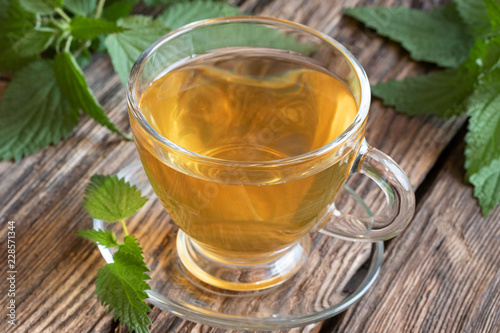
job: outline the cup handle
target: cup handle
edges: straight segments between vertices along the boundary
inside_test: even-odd
[[[327,235],[348,240],[365,241],[378,241],[390,239],[400,233],[410,222],[415,209],[415,196],[410,181],[402,169],[389,156],[371,146],[363,139],[350,172],[352,174],[357,172],[365,175],[372,179],[380,188],[385,195],[388,207],[382,215],[374,215],[367,217],[358,217],[343,213],[335,208],[326,222],[319,231]]]

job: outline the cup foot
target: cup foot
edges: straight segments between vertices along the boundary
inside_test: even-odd
[[[310,249],[310,237],[307,235],[291,246],[279,256],[275,256],[267,260],[249,263],[231,263],[226,261],[218,260],[205,252],[188,236],[180,229],[177,236],[177,250],[179,258],[186,269],[197,278],[208,284],[219,288],[238,291],[249,291],[265,289],[276,286],[284,282],[294,275],[302,266],[306,260]]]

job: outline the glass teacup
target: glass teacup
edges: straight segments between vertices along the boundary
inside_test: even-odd
[[[170,33],[151,45],[136,62],[130,74],[127,92],[130,120],[137,148],[146,173],[158,197],[178,226],[177,251],[182,263],[194,276],[211,285],[229,290],[254,290],[267,288],[285,281],[300,269],[309,251],[309,233],[314,230],[345,239],[371,242],[394,237],[410,222],[414,209],[414,194],[409,180],[401,169],[391,158],[366,144],[364,135],[370,100],[370,88],[365,72],[353,56],[335,40],[302,25],[277,19],[250,17],[228,17],[193,23]],[[384,214],[366,218],[343,214],[335,208],[334,199],[349,176],[356,171],[373,179],[385,194],[388,204]]]

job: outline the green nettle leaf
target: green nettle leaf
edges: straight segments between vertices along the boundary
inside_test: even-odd
[[[52,61],[46,60],[40,60],[29,64],[20,71],[16,75],[8,85],[0,102],[0,159],[7,160],[12,158],[17,160],[24,156],[34,153],[36,150],[58,142],[69,134],[77,124],[80,115],[78,109],[69,102],[59,88],[56,78]]]
[[[148,199],[142,196],[140,191],[134,186],[132,186],[123,179],[120,179],[116,176],[95,175],[91,177],[91,181],[86,190],[85,194],[84,207],[90,214],[93,218],[100,219],[109,222],[115,222],[131,216],[146,203]]]
[[[83,207],[95,218],[102,219],[108,222],[121,220],[125,235],[123,244],[118,243],[115,234],[109,230],[83,230],[75,233],[80,236],[96,242],[105,247],[118,247],[117,252],[113,254],[113,263],[106,265],[99,270],[96,282],[96,292],[103,306],[109,305],[109,310],[113,311],[115,319],[119,318],[123,323],[127,325],[130,331],[149,333],[148,326],[151,322],[146,314],[151,311],[149,307],[144,301],[148,296],[145,291],[151,289],[146,281],[150,279],[141,248],[135,237],[127,234],[126,228],[123,219],[132,215],[147,202],[146,198],[142,197],[141,192],[129,183],[115,176],[93,175],[86,189]]]
[[[71,33],[75,38],[86,39],[93,39],[102,34],[107,34],[111,33],[120,32],[124,30],[124,28],[118,26],[113,22],[87,17],[76,17],[72,19],[70,26],[71,28]]]
[[[20,5],[27,11],[32,13],[39,14],[50,14],[54,12],[56,8],[62,7],[64,0],[19,0]]]
[[[156,20],[161,23],[166,27],[173,30],[192,22],[206,19],[227,16],[233,16],[238,14],[239,8],[230,6],[228,3],[222,2],[196,0],[196,1],[176,3],[158,16]]]
[[[465,99],[473,92],[476,75],[460,67],[460,68],[434,72],[430,74],[407,78],[401,81],[392,80],[372,86],[372,91],[373,95],[382,99],[384,104],[394,106],[397,111],[406,113],[410,115],[425,114],[432,114],[441,117],[447,118],[462,113]]]
[[[485,0],[487,14],[490,20],[491,26],[494,31],[496,31],[500,30],[500,0]]]
[[[126,85],[129,73],[135,61],[147,47],[163,35],[169,31],[148,16],[135,15],[126,18],[122,18],[117,21],[118,26],[130,29],[125,31],[108,35],[105,40],[105,45],[111,58],[114,69],[119,75],[123,85]]]
[[[468,58],[470,48],[473,44],[473,39],[468,33],[454,5],[449,5],[441,9],[435,9],[429,12],[401,7],[391,8],[383,7],[369,8],[371,7],[350,8],[346,9],[345,13],[363,22],[369,27],[374,28],[379,34],[400,42],[402,46],[410,52],[410,56],[415,60],[432,62],[444,67],[455,67]]]
[[[500,203],[500,158],[499,158],[492,161],[489,165],[482,168],[475,174],[470,177],[470,181],[474,186],[474,195],[477,197],[482,208],[483,215],[486,216],[494,207]]]
[[[145,281],[151,278],[145,273],[149,271],[146,266],[142,255],[142,251],[137,241],[134,236],[130,235],[124,238],[124,244],[120,245],[119,249],[113,256],[114,263],[108,264],[103,267],[99,270],[96,282],[96,292],[102,304],[107,305],[113,311],[115,319],[120,318],[121,321],[126,323],[130,331],[134,330],[139,333],[145,333],[149,331],[147,326],[152,324],[147,314],[151,309],[144,301],[148,296],[145,291],[151,289]]]
[[[37,55],[42,52],[49,47],[53,40],[56,32],[50,29],[45,30],[31,30],[26,32],[18,39],[12,44],[13,51],[21,57],[28,57]]]
[[[484,167],[490,165],[493,160],[500,158],[500,68],[496,68],[487,75],[481,79],[481,83],[476,89],[469,102],[467,112],[470,117],[468,127],[468,132],[465,139],[467,144],[465,152],[466,158],[465,166],[467,171],[467,176],[470,177]]]
[[[73,106],[81,109],[96,121],[110,130],[126,138],[130,138],[128,136],[117,129],[115,125],[111,122],[88,86],[82,71],[72,54],[68,52],[63,52],[56,55],[54,62],[55,71],[57,82],[61,90],[71,103]]]
[[[116,21],[120,18],[130,15],[133,8],[139,1],[137,0],[108,0],[105,4],[102,14],[102,18],[110,21]]]
[[[63,5],[65,9],[76,15],[83,16],[91,16],[94,12],[96,8],[96,0],[65,0]]]
[[[490,31],[491,27],[488,18],[486,7],[484,0],[455,0],[456,6],[457,4],[457,9],[463,19],[469,28],[474,34],[476,36],[480,37],[484,37]]]
[[[36,60],[35,56],[26,57],[20,56],[13,46],[21,39],[22,39],[26,31],[32,31],[35,26],[35,15],[26,11],[20,6],[16,0],[8,2],[3,0],[0,12],[0,72],[13,71],[20,69],[29,62]]]
[[[118,243],[115,234],[110,230],[105,229],[103,230],[96,230],[92,229],[90,230],[83,230],[75,232],[79,236],[90,240],[96,242],[101,245],[107,248],[118,247]]]

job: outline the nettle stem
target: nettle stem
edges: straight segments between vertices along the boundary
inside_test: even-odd
[[[71,22],[71,18],[61,9],[60,8],[56,8],[55,11],[65,20],[69,23]]]
[[[124,219],[121,219],[120,222],[122,226],[124,234],[125,237],[129,235],[127,228],[125,224]]]
[[[73,38],[71,35],[67,38],[65,46],[64,51],[69,52],[70,52],[71,43],[72,43]]]
[[[102,12],[105,2],[105,0],[99,0],[98,3],[95,15],[95,18],[98,19],[101,17]]]

